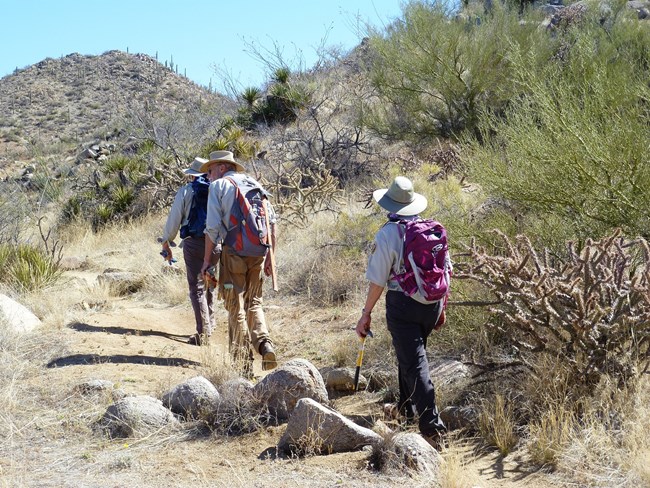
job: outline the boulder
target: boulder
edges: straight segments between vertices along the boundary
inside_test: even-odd
[[[439,452],[435,449],[421,436],[415,433],[410,433],[402,432],[394,435],[390,441],[390,450],[394,452],[400,464],[418,472],[426,474],[435,480],[438,476],[440,467],[443,460]]]
[[[477,424],[479,414],[475,407],[469,406],[458,406],[450,405],[441,410],[439,414],[440,418],[443,422],[449,431],[467,428],[469,428]]]
[[[86,257],[78,256],[63,256],[59,264],[59,268],[66,270],[79,270],[87,268],[88,264]]]
[[[4,319],[9,329],[19,333],[29,332],[32,331],[41,325],[41,320],[37,317],[29,310],[21,304],[12,299],[6,295],[0,294],[0,320]]]
[[[125,295],[136,292],[142,288],[144,284],[144,279],[143,277],[131,272],[110,269],[105,271],[97,277],[97,281],[101,285],[108,287],[112,294],[119,296]]]
[[[291,415],[285,431],[278,445],[278,449],[287,452],[322,454],[327,454],[359,450],[366,446],[379,443],[383,439],[380,435],[366,428],[359,426],[339,413],[309,398],[303,398],[298,401]]]
[[[266,404],[270,414],[280,421],[287,421],[296,404],[301,398],[310,398],[319,403],[327,403],[329,399],[327,391],[322,377],[318,370],[308,361],[304,359],[294,359],[285,363],[262,379],[254,388],[254,394],[262,403]]]
[[[220,399],[219,393],[214,385],[203,376],[197,376],[187,380],[174,387],[163,395],[162,400],[163,405],[168,408],[173,412],[187,419],[197,419],[212,411],[217,405]]]
[[[471,371],[469,367],[461,362],[454,360],[445,359],[434,362],[430,365],[430,375],[433,382],[437,387],[453,385],[471,376]]]
[[[121,399],[109,406],[103,416],[94,427],[107,434],[112,438],[143,437],[159,431],[172,428],[178,425],[178,422],[170,410],[164,407],[161,401],[149,396],[134,396]]]
[[[325,367],[319,371],[325,383],[327,389],[342,392],[354,392],[354,384],[355,368],[341,367],[337,368],[331,367]],[[364,376],[360,374],[359,379],[359,390],[364,390],[368,387],[368,382]]]

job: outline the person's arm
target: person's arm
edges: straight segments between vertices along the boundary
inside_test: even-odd
[[[189,192],[188,191],[187,186],[183,186],[177,192],[163,231],[162,242],[162,251],[167,253],[163,258],[171,263],[173,256],[169,243],[174,240],[182,223],[185,212],[186,202],[186,197]]]
[[[374,307],[384,291],[384,287],[371,282],[368,290],[365,304],[355,330],[360,337],[365,337],[370,330],[371,326],[371,314]]]

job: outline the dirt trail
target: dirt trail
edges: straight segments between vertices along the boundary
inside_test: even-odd
[[[383,477],[365,468],[368,452],[348,453],[302,459],[280,459],[273,456],[274,448],[284,430],[284,426],[264,428],[256,433],[232,438],[205,436],[189,439],[155,442],[132,441],[127,448],[117,441],[86,446],[86,454],[93,464],[75,459],[75,469],[56,473],[52,487],[71,474],[77,477],[69,486],[180,486],[358,486],[430,486],[429,481],[412,479],[404,476]],[[204,361],[226,361],[226,315],[221,303],[217,304],[217,327],[209,347],[196,347],[186,342],[195,329],[190,305],[171,307],[124,298],[111,300],[106,304],[81,304],[83,310],[77,321],[66,324],[61,333],[67,345],[66,352],[50,362],[40,380],[69,391],[76,385],[91,379],[109,379],[128,393],[160,397],[168,389],[186,379],[200,374]],[[464,470],[471,475],[469,484],[456,486],[499,487],[549,486],[543,480],[522,468],[522,463],[513,456],[503,459],[494,452],[475,456],[469,444],[458,451],[464,459]],[[325,331],[320,337],[321,342],[307,343],[295,332],[296,328],[325,320],[308,316],[297,306],[278,307],[271,296],[267,303],[269,323],[274,325],[283,361],[291,358],[287,350],[329,348]],[[332,406],[346,415],[379,416],[379,399],[369,392],[335,399]],[[329,329],[339,334],[347,332],[349,319],[334,314]],[[256,357],[254,371],[258,379],[264,374]],[[93,277],[77,273],[78,279],[92,283]],[[40,460],[43,465],[58,465],[60,460]],[[110,483],[103,478],[110,472]],[[314,334],[305,336],[316,341]]]

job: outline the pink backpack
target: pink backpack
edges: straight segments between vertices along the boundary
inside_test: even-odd
[[[403,250],[402,261],[399,273],[393,273],[392,278],[396,280],[406,295],[411,296],[418,293],[429,302],[441,301],[438,320],[442,318],[444,323],[444,313],[450,289],[450,279],[453,269],[449,255],[446,230],[443,225],[436,221],[428,219],[419,219],[415,220],[398,220],[400,235],[403,240]]]

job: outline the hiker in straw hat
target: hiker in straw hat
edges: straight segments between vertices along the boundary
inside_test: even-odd
[[[203,262],[205,243],[204,230],[209,182],[200,170],[207,160],[197,157],[183,172],[188,178],[189,182],[181,187],[177,192],[163,231],[162,242],[162,256],[171,264],[173,260],[173,254],[170,245],[174,240],[179,232],[182,240],[180,246],[183,250],[183,257],[185,264],[190,299],[194,313],[196,325],[196,333],[189,338],[189,344],[199,345],[210,336],[214,327],[213,296],[211,289],[205,289],[203,281],[200,277],[200,273]]]
[[[228,312],[229,350],[234,364],[247,376],[252,376],[253,351],[260,353],[263,370],[273,369],[277,365],[274,347],[267,326],[262,306],[262,287],[265,273],[268,277],[272,272],[269,248],[275,248],[276,236],[276,216],[268,199],[269,195],[255,179],[245,173],[245,167],[235,160],[231,151],[215,151],[210,154],[210,158],[201,168],[211,181],[207,212],[205,250],[202,272],[206,273],[211,265],[210,259],[216,250],[220,255],[220,269],[219,286],[224,298],[224,305]],[[264,224],[265,233],[260,229],[253,233],[250,225]],[[245,215],[250,212],[254,215],[253,221],[247,220]]]
[[[435,401],[435,391],[430,375],[425,348],[428,336],[434,330],[440,302],[430,303],[417,293],[412,296],[405,295],[398,282],[392,278],[401,269],[403,240],[399,221],[420,219],[418,214],[426,209],[427,201],[424,196],[415,192],[411,181],[407,177],[397,176],[388,189],[379,189],[373,192],[373,199],[384,209],[388,211],[388,222],[376,233],[365,277],[370,281],[364,308],[356,326],[357,335],[364,338],[371,329],[371,313],[386,287],[386,320],[398,361],[399,399],[397,406],[385,405],[385,412],[389,415],[401,414],[411,421],[419,416],[419,428],[422,436],[434,445],[446,429],[439,417]]]

